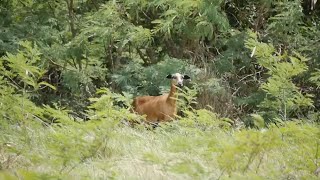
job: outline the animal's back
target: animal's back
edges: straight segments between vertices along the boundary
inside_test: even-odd
[[[138,114],[143,115],[147,115],[146,120],[150,122],[167,121],[171,119],[175,114],[176,110],[172,105],[167,103],[168,94],[163,94],[165,95],[157,96],[144,96],[138,97],[134,99],[133,104],[134,109]]]
[[[138,108],[145,103],[149,101],[154,97],[152,96],[142,96],[134,98],[132,105],[134,110],[137,111]]]

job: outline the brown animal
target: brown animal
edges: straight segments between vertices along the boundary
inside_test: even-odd
[[[177,113],[177,108],[176,104],[177,98],[177,86],[182,87],[183,85],[183,80],[185,79],[189,79],[191,78],[187,75],[182,75],[178,73],[174,73],[176,74],[171,74],[166,77],[166,78],[171,79],[171,88],[169,93],[161,95],[162,96],[144,96],[136,97],[133,101],[133,110],[139,114],[142,115],[146,115],[146,121],[149,123],[165,122],[173,119]]]

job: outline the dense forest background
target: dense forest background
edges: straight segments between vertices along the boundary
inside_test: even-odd
[[[312,0],[111,0],[1,0],[0,8],[0,179],[112,179],[266,179],[317,179],[320,175],[320,90],[320,1]],[[139,116],[129,111],[132,98],[139,95],[159,95],[169,90],[169,82],[165,75],[177,72],[188,74],[192,79],[180,93],[178,120],[153,129],[137,124],[134,128],[120,122],[141,120]]]

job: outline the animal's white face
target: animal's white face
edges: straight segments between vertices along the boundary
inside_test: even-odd
[[[173,73],[175,74],[170,74],[166,77],[173,80],[171,81],[174,82],[175,85],[181,87],[183,86],[183,80],[185,79],[189,79],[191,78],[187,75],[182,75],[179,73]]]

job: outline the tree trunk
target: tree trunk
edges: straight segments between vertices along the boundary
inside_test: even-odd
[[[68,8],[68,12],[69,20],[70,30],[72,34],[73,39],[76,35],[76,32],[74,18],[74,13],[73,9],[74,5],[74,1],[72,0],[66,0],[66,1]]]

